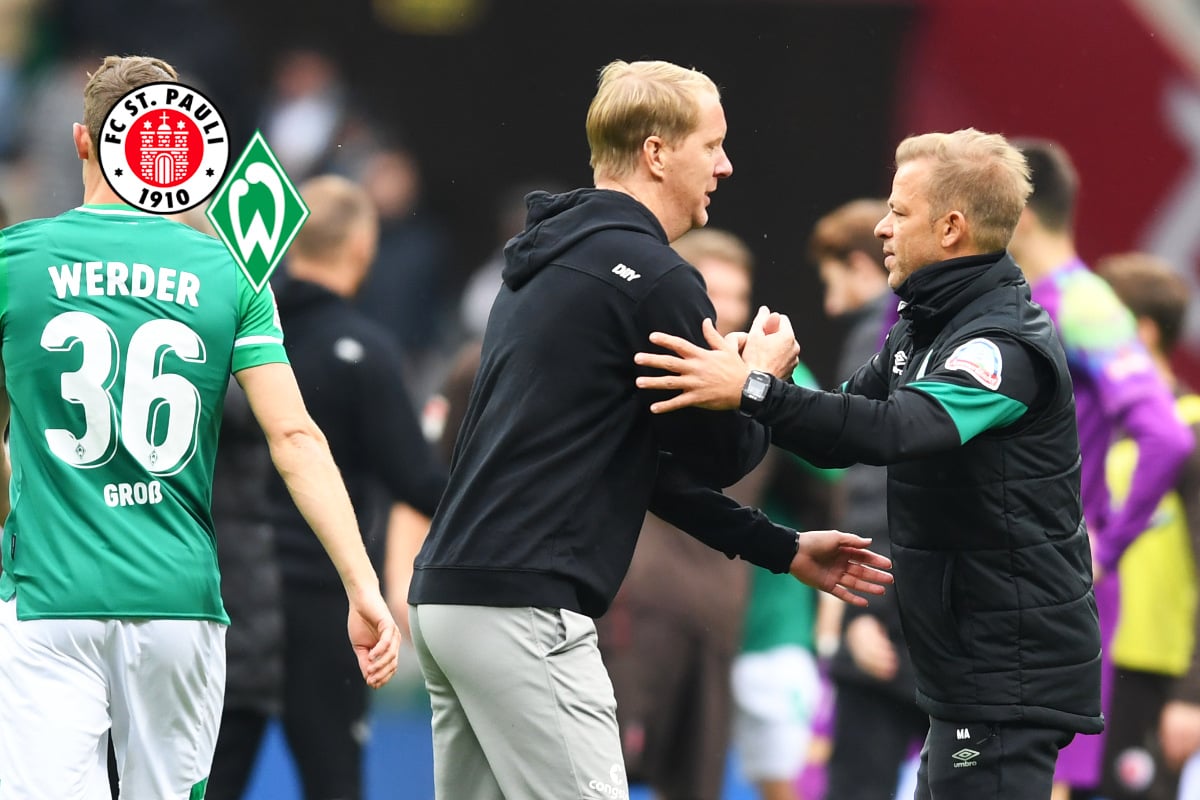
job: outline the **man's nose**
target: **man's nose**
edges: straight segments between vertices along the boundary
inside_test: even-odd
[[[727,154],[722,150],[721,156],[717,163],[714,174],[720,178],[725,178],[731,176],[733,172],[733,168],[732,163]]]

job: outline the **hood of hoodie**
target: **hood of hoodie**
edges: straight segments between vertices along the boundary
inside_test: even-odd
[[[512,289],[517,290],[553,261],[581,241],[599,232],[616,229],[639,231],[655,237],[664,244],[668,244],[666,233],[657,219],[647,208],[631,196],[618,191],[584,188],[561,194],[552,194],[542,191],[533,192],[526,196],[528,214],[524,230],[509,240],[504,249],[506,263],[502,272],[503,282]]]

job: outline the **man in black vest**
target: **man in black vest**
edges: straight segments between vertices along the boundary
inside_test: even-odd
[[[679,355],[638,354],[637,363],[677,374],[636,380],[642,388],[683,390],[651,408],[658,414],[687,406],[741,410],[773,428],[773,441],[820,465],[888,464],[889,526],[901,618],[916,672],[918,705],[932,718],[918,779],[917,800],[1031,800],[1049,798],[1057,752],[1077,733],[1097,733],[1104,727],[1100,707],[1100,638],[1091,583],[1091,556],[1080,504],[1080,461],[1072,388],[1063,351],[1046,312],[1030,301],[1029,285],[1005,250],[1031,189],[1025,158],[1001,137],[968,130],[911,137],[900,144],[888,213],[878,225],[891,287],[902,300],[900,318],[881,349],[836,393],[794,387],[756,369],[765,349],[756,349],[747,362],[705,323],[710,351],[674,337],[654,333],[650,339]],[[777,348],[791,347],[790,330],[773,336]]]

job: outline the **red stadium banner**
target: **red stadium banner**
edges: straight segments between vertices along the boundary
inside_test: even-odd
[[[1200,6],[1185,0],[926,0],[918,7],[899,68],[896,138],[910,133],[970,126],[1011,136],[1042,136],[1060,141],[1070,153],[1080,173],[1082,186],[1077,216],[1077,241],[1082,257],[1090,263],[1104,255],[1138,248],[1164,257],[1188,276],[1200,300]],[[1187,345],[1178,365],[1192,383],[1200,386],[1200,304],[1194,301],[1189,320]]]

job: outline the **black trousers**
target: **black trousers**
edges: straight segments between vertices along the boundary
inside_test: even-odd
[[[363,746],[367,737],[367,690],[345,631],[349,604],[341,588],[327,590],[284,583],[285,635],[284,706],[282,721],[286,739],[301,779],[305,800],[362,800]],[[265,730],[268,718],[258,712],[227,710],[223,716],[207,794],[208,800],[237,800],[244,794]]]
[[[283,727],[289,747],[299,770],[306,800],[359,800],[362,796],[363,747],[367,736],[367,689],[348,640],[346,627],[348,600],[340,586],[324,589],[289,584],[284,580],[285,619],[285,678]]]
[[[859,684],[840,682],[836,685],[836,695],[832,752],[827,766],[828,782],[827,797],[839,800],[893,800],[901,767],[906,762],[915,741],[926,738],[929,724],[929,717],[917,708],[914,702],[905,702],[891,695]]]
[[[1071,741],[1073,733],[1062,730],[1007,723],[953,722],[931,718],[929,733],[922,751],[915,800],[1049,800],[1052,790],[1054,770],[1059,750]]]

